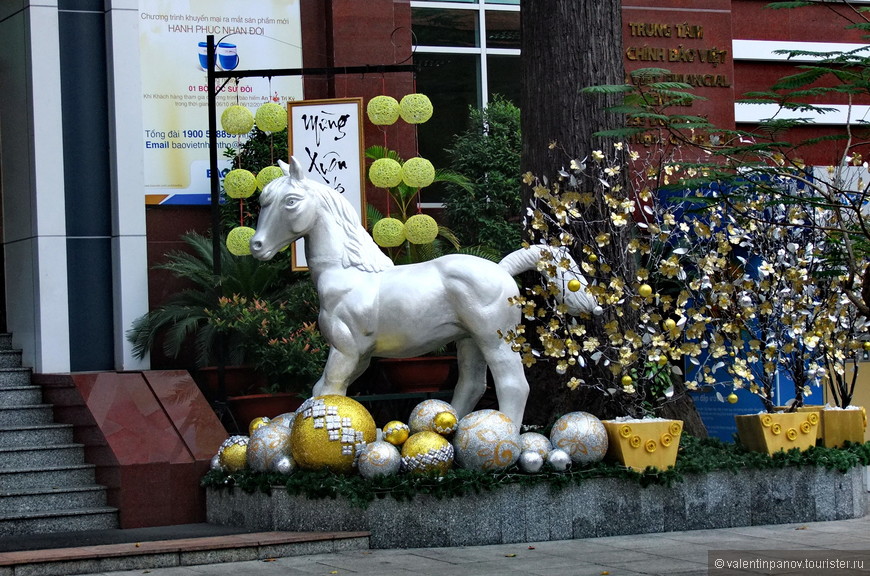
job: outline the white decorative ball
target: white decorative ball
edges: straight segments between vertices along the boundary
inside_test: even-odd
[[[296,412],[287,412],[279,415],[271,419],[270,424],[273,425],[280,425],[288,428],[292,430],[296,415]]]
[[[456,418],[457,414],[454,408],[448,403],[444,401],[436,399],[429,399],[418,404],[412,411],[408,423],[412,435],[421,431],[432,431],[439,432],[436,429],[436,417],[443,412],[447,412],[451,414]]]
[[[220,463],[220,456],[219,454],[215,454],[212,458],[210,462],[210,469],[213,470],[222,470],[222,467]]]
[[[608,447],[608,439],[606,430],[603,424],[597,417],[585,412],[572,412],[563,416],[556,421],[550,433],[550,439],[553,447],[564,450],[570,457],[573,462],[583,464],[598,462],[604,458]]]
[[[540,471],[544,462],[544,458],[537,451],[523,451],[520,455],[518,462],[519,468],[526,473],[536,473]]]
[[[486,409],[470,413],[459,421],[453,442],[457,465],[463,468],[481,471],[504,469],[514,464],[522,453],[519,429],[508,416],[495,410]]]
[[[292,474],[296,469],[296,464],[291,456],[284,456],[273,462],[270,471],[286,475]]]
[[[570,455],[562,449],[554,448],[548,455],[546,461],[555,471],[562,472],[566,470],[571,466],[572,462]]]
[[[253,471],[262,472],[272,471],[278,460],[287,457],[291,457],[291,450],[290,446],[291,430],[283,425],[270,423],[254,430],[250,437],[247,452],[248,465]]]
[[[546,458],[552,448],[552,444],[548,438],[542,434],[534,432],[527,432],[520,435],[522,452],[530,451],[538,453],[542,458]]]
[[[360,454],[357,466],[360,473],[364,478],[370,479],[379,476],[390,476],[396,474],[399,470],[402,462],[402,458],[398,448],[389,442],[383,441],[376,441],[367,445]]]

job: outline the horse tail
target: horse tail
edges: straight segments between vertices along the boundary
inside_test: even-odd
[[[552,247],[541,244],[537,244],[513,252],[504,257],[498,264],[512,276],[531,270],[537,270],[554,282],[558,290],[556,297],[558,302],[565,305],[569,314],[575,316],[584,313],[601,314],[603,310],[598,304],[595,298],[588,290],[588,282],[567,249],[563,247]],[[568,290],[568,283],[573,280],[580,281],[580,289],[575,291]],[[550,276],[547,271],[549,261],[555,263],[556,276]],[[568,263],[567,267],[560,265],[564,261]]]

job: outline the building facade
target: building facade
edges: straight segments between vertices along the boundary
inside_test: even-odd
[[[137,370],[150,364],[133,356],[125,335],[133,320],[164,299],[175,286],[151,269],[188,229],[208,230],[209,212],[205,205],[145,205],[146,126],[143,117],[143,63],[148,58],[141,35],[146,6],[160,6],[160,0],[9,0],[0,4],[0,183],[2,214],[5,326],[24,353],[24,362],[38,372]],[[397,143],[406,155],[416,147],[438,165],[453,136],[463,129],[469,106],[484,106],[496,93],[519,104],[520,0],[485,1],[371,0],[253,0],[255,4],[282,10],[297,8],[302,68],[335,71],[302,77],[302,99],[315,99],[356,96],[366,99],[383,93],[398,97],[417,90],[428,95],[436,108],[435,118],[417,130],[398,125],[384,129],[365,123],[365,144]],[[675,79],[693,84],[706,101],[696,110],[724,127],[750,127],[771,111],[734,102],[744,93],[766,88],[796,64],[775,51],[786,49],[816,51],[845,50],[864,46],[860,31],[846,28],[849,6],[834,1],[799,10],[772,10],[759,0],[624,0],[622,28],[626,70],[648,67],[667,68]],[[804,135],[832,133],[864,118],[869,102],[849,103],[844,95],[839,101],[819,102],[840,109],[804,129]],[[204,41],[210,2],[187,1],[189,23],[179,22],[174,30]],[[832,150],[820,145],[804,161],[827,166],[838,161]],[[377,68],[404,63],[416,64],[416,73],[392,74]],[[348,75],[339,69],[349,66],[372,66],[372,73]],[[259,68],[256,53],[242,60],[244,68]],[[154,357],[150,363],[162,367],[168,360]],[[209,121],[202,107],[202,127]]]

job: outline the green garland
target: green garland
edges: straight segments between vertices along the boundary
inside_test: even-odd
[[[841,449],[813,447],[804,452],[795,449],[770,455],[747,451],[738,445],[711,439],[699,439],[684,435],[681,440],[676,466],[663,471],[651,467],[640,473],[613,463],[603,462],[558,472],[546,466],[537,474],[524,474],[515,466],[494,474],[454,468],[443,476],[399,474],[369,480],[357,475],[339,475],[326,471],[312,471],[300,470],[289,476],[273,473],[258,473],[247,470],[234,473],[212,470],[203,477],[202,486],[213,488],[240,489],[247,493],[260,492],[269,494],[274,487],[283,485],[290,495],[301,495],[310,499],[345,498],[354,506],[365,508],[372,501],[389,496],[400,501],[409,501],[417,495],[425,494],[440,499],[492,491],[508,485],[533,486],[547,483],[554,492],[592,478],[616,478],[633,479],[644,487],[651,485],[669,485],[683,481],[685,475],[722,470],[734,472],[742,470],[813,466],[845,472],[858,465],[870,465],[870,442],[862,444],[848,443]]]

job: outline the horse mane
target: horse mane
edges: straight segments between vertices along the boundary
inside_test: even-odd
[[[348,200],[338,192],[329,187],[306,179],[306,189],[317,194],[324,200],[323,204],[335,221],[341,226],[347,237],[342,258],[342,265],[346,268],[351,266],[366,272],[379,272],[394,265],[391,259],[384,254],[360,222],[359,216]]]

